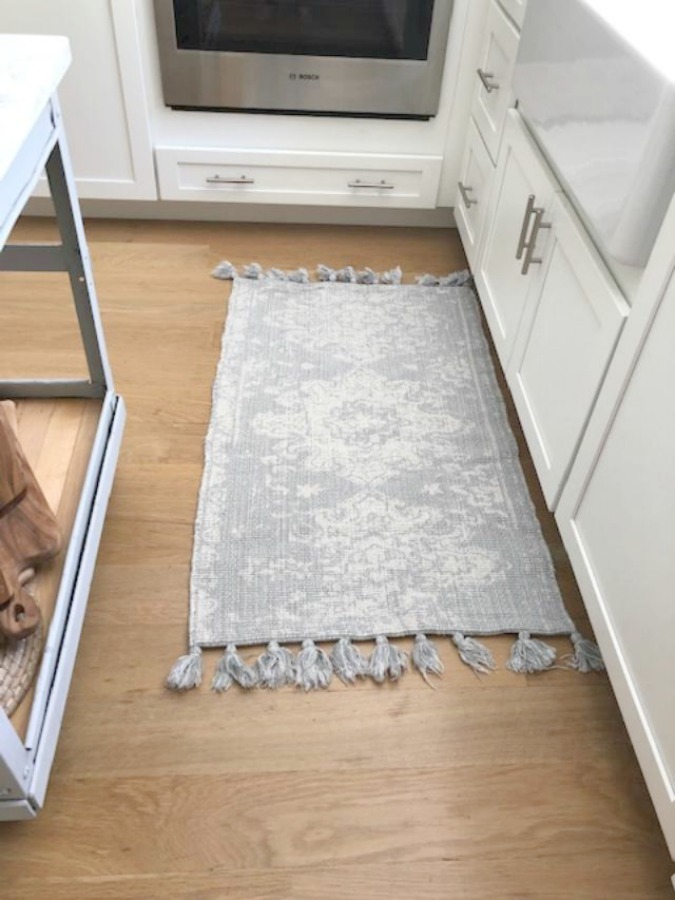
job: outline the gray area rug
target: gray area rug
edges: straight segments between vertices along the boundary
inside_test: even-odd
[[[195,531],[190,592],[190,652],[178,661],[167,684],[178,691],[198,685],[202,675],[201,648],[226,647],[213,682],[213,688],[296,685],[325,688],[335,672],[345,683],[367,674],[379,681],[400,676],[409,659],[389,638],[415,634],[413,662],[425,676],[443,668],[431,635],[450,636],[464,661],[480,673],[495,668],[489,647],[477,637],[512,632],[517,636],[508,666],[515,671],[535,671],[555,665],[555,650],[534,635],[571,634],[575,648],[570,664],[585,671],[601,666],[595,647],[579,636],[563,606],[550,559],[527,488],[481,326],[476,297],[462,272],[442,286],[287,281],[281,272],[269,278],[257,269],[234,284],[215,385]],[[269,644],[255,664],[246,664],[236,646]],[[376,640],[369,659],[352,642]],[[336,642],[329,655],[315,645],[315,641]]]

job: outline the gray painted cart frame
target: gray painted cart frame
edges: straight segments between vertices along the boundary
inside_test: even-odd
[[[37,272],[60,271],[68,273],[89,373],[87,380],[38,380],[0,381],[0,398],[91,398],[101,400],[100,416],[65,557],[52,620],[47,634],[26,736],[22,742],[5,713],[0,709],[0,820],[33,819],[43,806],[77,651],[98,549],[124,428],[125,410],[122,398],[115,393],[99,312],[89,256],[57,98],[51,97],[0,187],[0,249],[0,270]],[[4,245],[7,238],[44,168],[47,174],[61,239],[60,245]]]

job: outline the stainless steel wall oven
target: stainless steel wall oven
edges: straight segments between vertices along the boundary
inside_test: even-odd
[[[154,0],[165,104],[177,108],[379,116],[403,118],[429,118],[437,112],[453,0]]]

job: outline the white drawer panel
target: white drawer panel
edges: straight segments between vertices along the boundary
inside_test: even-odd
[[[224,202],[381,207],[435,208],[443,158],[428,156],[340,154],[176,148],[159,147],[155,150],[161,199]]]
[[[495,169],[474,122],[470,120],[464,156],[461,167],[455,206],[455,219],[470,266],[474,268],[476,252],[486,215],[489,195]]]
[[[507,110],[515,103],[511,87],[520,34],[495,0],[493,0],[489,14],[485,41],[477,74],[472,109],[472,114],[493,160],[496,164]]]

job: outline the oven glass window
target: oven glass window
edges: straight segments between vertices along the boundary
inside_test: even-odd
[[[253,53],[392,59],[425,60],[427,56],[434,0],[173,0],[178,48],[185,50],[225,51]]]

